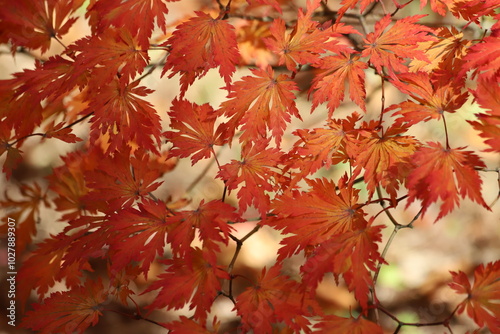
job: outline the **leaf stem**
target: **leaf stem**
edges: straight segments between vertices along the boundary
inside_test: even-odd
[[[444,127],[445,134],[446,140],[446,149],[448,150],[450,149],[448,133],[447,124],[445,119],[444,112],[442,115]]]

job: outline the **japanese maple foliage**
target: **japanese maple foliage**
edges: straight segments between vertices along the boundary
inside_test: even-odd
[[[449,287],[466,298],[450,306],[448,315],[434,321],[404,322],[377,294],[379,274],[398,231],[422,219],[442,223],[453,210],[461,210],[465,198],[475,203],[477,210],[499,210],[483,192],[484,176],[489,172],[499,173],[498,156],[500,147],[500,4],[497,0],[401,1],[349,0],[336,1],[249,0],[179,1],[161,0],[66,0],[0,1],[0,57],[26,58],[33,64],[0,81],[0,156],[8,188],[2,195],[0,232],[9,238],[9,254],[16,253],[17,269],[16,303],[21,327],[44,333],[83,333],[109,312],[162,327],[170,333],[398,333],[403,326],[442,326],[452,332],[455,317],[464,312],[478,326],[468,330],[500,333],[500,261],[450,270]],[[42,141],[61,142],[69,147],[41,176],[21,177],[33,147]],[[240,256],[243,246],[271,230],[279,247],[272,261],[257,269]],[[209,72],[219,76],[222,95],[219,104],[194,98],[193,90]],[[321,288],[332,283],[356,300],[349,308],[325,299]],[[220,194],[195,193],[202,178],[221,186]],[[177,189],[169,174],[180,169],[186,189]],[[167,87],[166,111],[152,98]],[[44,235],[38,222],[55,224],[53,235]],[[11,243],[10,221],[16,221],[15,248]],[[76,22],[89,24],[86,36],[75,28]],[[197,176],[183,169],[190,164]],[[467,126],[474,135],[461,135]],[[432,129],[427,137],[417,130]],[[393,227],[388,241],[383,233]],[[411,16],[401,14],[406,6]],[[232,305],[224,312],[223,302]]]

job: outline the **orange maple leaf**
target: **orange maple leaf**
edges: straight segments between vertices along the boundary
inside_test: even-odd
[[[365,101],[366,93],[364,84],[365,76],[364,69],[368,68],[367,64],[359,60],[360,56],[356,53],[341,53],[340,55],[323,57],[319,66],[323,71],[318,74],[314,79],[310,90],[313,96],[313,100],[312,109],[314,109],[320,104],[328,101],[329,117],[331,117],[333,112],[340,104],[344,99],[344,87],[346,79],[349,84],[349,90],[350,98],[364,111],[366,111]]]
[[[500,152],[500,86],[498,82],[494,82],[481,80],[478,83],[476,90],[472,91],[476,100],[482,108],[486,109],[486,113],[475,114],[479,121],[468,121],[476,130],[480,131],[480,136],[486,139],[485,143],[491,147],[485,150],[487,151]]]
[[[361,115],[355,112],[344,119],[329,119],[327,124],[328,128],[298,129],[293,133],[301,138],[294,144],[294,148],[290,154],[288,154],[289,166],[300,170],[299,175],[309,175],[315,172],[322,167],[328,169],[338,161],[343,161],[348,159],[347,151],[355,147],[352,143],[354,143],[358,132],[355,128],[355,123],[361,119]]]
[[[210,69],[219,67],[219,72],[226,84],[226,89],[229,89],[232,75],[235,71],[235,66],[239,60],[239,54],[237,46],[236,37],[233,26],[220,18],[214,19],[209,14],[201,12],[196,12],[197,16],[192,18],[185,22],[180,24],[166,43],[170,48],[167,60],[162,72],[162,75],[171,70],[170,78],[179,73],[181,74],[180,82],[181,86],[180,98],[183,97],[188,87],[193,83],[195,79],[203,77]]]
[[[412,170],[412,165],[409,158],[416,150],[419,146],[419,142],[414,137],[401,135],[409,129],[397,125],[393,125],[387,129],[381,135],[378,130],[364,131],[360,131],[360,137],[357,141],[355,158],[352,164],[356,166],[362,166],[365,170],[364,177],[370,198],[374,193],[378,185],[385,189],[391,198],[395,199],[399,187],[399,183],[404,181],[410,170]]]
[[[500,79],[500,22],[498,21],[500,18],[500,13],[497,17],[497,21],[491,28],[492,32],[491,35],[484,38],[478,43],[471,47],[464,58],[464,64],[461,73],[463,74],[470,70],[473,70],[473,77],[477,75],[480,79],[487,80],[495,80],[498,82]],[[500,6],[498,2],[496,6]]]
[[[432,119],[441,119],[444,112],[454,113],[466,102],[469,95],[467,91],[461,92],[463,86],[458,82],[451,81],[445,82],[433,82],[432,78],[429,74],[423,72],[409,73],[399,75],[400,82],[394,85],[405,93],[410,95],[416,102],[410,100],[389,107],[385,111],[397,110],[393,115],[401,115],[396,122],[405,123],[407,127],[423,121],[428,121]]]
[[[286,234],[294,234],[287,237],[281,242],[284,246],[280,248],[278,259],[280,261],[300,251],[324,242],[337,235],[366,225],[363,212],[357,202],[359,191],[346,184],[346,180],[342,178],[339,183],[337,192],[334,182],[323,179],[306,180],[311,190],[292,195],[286,194],[279,196],[272,202],[272,212],[277,216],[269,218],[267,223]]]
[[[396,23],[386,31],[385,30],[392,21],[392,16],[388,14],[376,23],[374,32],[368,34],[364,40],[365,48],[362,52],[362,57],[369,57],[369,61],[377,70],[381,75],[383,72],[382,67],[386,68],[390,79],[396,81],[400,81],[396,72],[403,73],[407,72],[409,68],[404,64],[406,58],[428,61],[428,59],[424,52],[418,49],[418,43],[435,39],[429,34],[433,33],[433,29],[415,23],[425,15],[418,15],[404,18],[396,21]]]
[[[229,191],[237,188],[241,186],[237,194],[239,201],[239,213],[243,213],[252,204],[256,207],[263,218],[265,217],[269,208],[270,199],[268,193],[276,189],[273,183],[278,177],[277,170],[277,166],[280,159],[280,151],[275,148],[266,148],[268,141],[260,141],[255,144],[248,144],[243,147],[241,154],[242,161],[233,160],[229,163],[221,166],[220,170],[217,176],[224,180]]]
[[[83,333],[89,326],[97,324],[99,316],[101,316],[102,305],[107,299],[108,293],[104,288],[100,279],[96,281],[87,280],[84,285],[65,292],[58,292],[51,294],[48,298],[44,300],[44,304],[35,304],[34,310],[27,312],[21,324],[22,327],[40,331],[41,334],[66,333]]]
[[[407,182],[407,186],[409,190],[409,197],[407,207],[414,201],[418,199],[422,200],[422,216],[431,204],[439,200],[443,200],[436,221],[438,220],[453,210],[455,206],[459,204],[459,193],[462,198],[467,197],[486,208],[489,209],[481,194],[481,186],[482,182],[476,169],[487,167],[473,151],[465,151],[461,148],[452,149],[443,147],[439,142],[429,142],[427,147],[424,146],[417,149],[417,150],[410,159],[415,166],[414,170],[410,172]]]
[[[453,282],[448,285],[458,293],[467,295],[466,299],[459,304],[457,309],[459,313],[466,312],[468,316],[474,320],[479,326],[488,328],[493,333],[500,334],[500,261],[496,261],[487,264],[486,266],[482,264],[477,267],[474,271],[474,282],[472,286],[465,272],[451,272],[453,280]]]
[[[347,10],[355,8],[360,2],[359,12],[361,13],[367,8],[370,3],[374,2],[378,2],[380,0],[342,0],[340,4],[343,5],[339,9],[337,15],[337,22],[339,22],[344,15]]]
[[[293,92],[298,90],[297,86],[288,75],[280,74],[275,78],[273,69],[269,65],[267,70],[259,69],[252,70],[254,76],[244,76],[241,81],[234,83],[233,90],[228,96],[228,100],[221,104],[220,112],[226,116],[231,118],[222,128],[228,138],[232,137],[236,128],[241,124],[243,133],[240,137],[240,142],[254,142],[267,138],[267,130],[269,129],[277,144],[279,144],[287,123],[291,120],[290,114],[300,119],[300,115],[295,103],[295,96]]]

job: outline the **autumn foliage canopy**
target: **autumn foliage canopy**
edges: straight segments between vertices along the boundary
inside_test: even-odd
[[[232,304],[232,316],[238,321],[232,332],[275,333],[397,333],[403,326],[442,326],[439,331],[453,330],[453,317],[466,313],[476,327],[500,334],[500,261],[479,264],[470,274],[450,267],[449,286],[462,297],[448,316],[433,324],[404,322],[387,310],[377,296],[377,273],[387,263],[384,230],[410,227],[421,218],[439,224],[466,199],[487,210],[495,210],[493,199],[483,196],[483,176],[500,168],[486,165],[482,154],[500,154],[500,3],[496,0],[413,0],[407,1],[346,0],[338,1],[242,0],[191,2],[181,16],[174,10],[187,1],[141,0],[30,0],[0,1],[0,37],[5,57],[31,57],[33,65],[0,81],[0,158],[10,190],[1,193],[2,234],[8,217],[16,221],[17,292],[16,297],[20,326],[42,333],[80,333],[97,324],[105,313],[129,307],[129,318],[148,321],[176,333],[220,333],[232,331],[212,306],[224,300]],[[263,228],[273,230],[281,242],[274,261],[250,278],[238,270],[239,252],[248,240],[257,236]],[[24,163],[26,146],[48,140],[67,142],[69,147],[43,177],[18,181],[15,174]],[[223,190],[217,195],[194,201],[190,194],[194,186],[178,197],[165,178],[186,160],[197,173],[184,175],[195,182],[196,174],[214,180]],[[317,288],[328,275],[354,296],[358,306],[342,313],[329,311],[317,298]],[[479,111],[460,121],[473,130],[484,144],[480,151],[455,144],[460,135],[446,119],[472,105]],[[190,90],[209,73],[218,75],[223,101],[215,103],[193,99]],[[147,83],[153,75],[177,89],[164,111],[149,99],[159,87]],[[42,212],[51,211],[59,232],[36,240]],[[88,34],[66,42],[65,38],[80,20],[89,24]],[[415,128],[434,127],[435,138],[420,138]],[[411,212],[413,221],[398,221],[390,212]],[[172,320],[155,318],[159,310],[171,312]],[[393,104],[386,92],[396,92],[404,98]],[[323,120],[312,126],[305,121],[311,114]],[[460,24],[448,25],[442,17],[451,18]],[[249,225],[246,235],[236,233]],[[432,25],[427,17],[439,18]],[[140,297],[152,296],[147,303]]]

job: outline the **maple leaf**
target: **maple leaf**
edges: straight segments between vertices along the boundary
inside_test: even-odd
[[[462,58],[466,55],[466,52],[471,43],[470,41],[463,38],[464,36],[463,32],[459,31],[454,27],[449,28],[445,27],[440,27],[435,30],[436,40],[422,42],[418,44],[418,49],[424,51],[430,62],[414,59],[410,63],[409,67],[411,72],[416,72],[423,71],[429,73],[436,72],[439,68],[443,73],[450,72],[450,74],[458,77],[457,72],[462,68],[463,60]]]
[[[319,22],[311,20],[314,10],[318,8],[320,4],[319,0],[307,1],[307,9],[305,15],[302,9],[299,8],[297,22],[291,33],[287,35],[285,22],[281,18],[275,19],[269,29],[273,37],[264,39],[264,41],[269,49],[280,56],[279,61],[279,65],[285,64],[288,70],[296,72],[298,69],[297,65],[316,64],[321,60],[319,56],[327,50],[334,52],[337,42],[331,38],[343,34],[358,33],[349,26],[345,26],[341,24],[336,25],[324,30],[319,28]],[[342,49],[339,45],[337,49]]]
[[[238,314],[241,318],[243,332],[251,329],[258,333],[272,333],[272,323],[284,322],[296,332],[303,330],[308,330],[309,322],[306,317],[312,315],[311,311],[321,315],[321,311],[314,300],[300,292],[300,287],[297,282],[292,280],[287,276],[281,274],[281,265],[275,265],[268,270],[264,268],[256,284],[248,288],[236,298],[235,308]]]
[[[356,166],[362,166],[365,170],[364,177],[370,198],[374,193],[377,186],[383,187],[387,192],[391,198],[395,199],[399,188],[399,183],[403,181],[413,167],[409,159],[419,146],[419,142],[413,136],[405,136],[401,135],[407,131],[407,127],[399,127],[396,123],[380,134],[378,130],[361,132],[361,138],[357,140],[357,151],[356,158],[353,164]]]
[[[104,290],[102,282],[99,278],[97,281],[86,280],[85,285],[65,292],[57,292],[50,295],[50,297],[44,300],[44,304],[35,304],[34,310],[27,312],[21,324],[22,327],[40,331],[41,334],[49,334],[62,332],[69,333],[83,333],[89,326],[97,324],[99,316],[102,315],[101,311],[102,305],[107,299],[107,291]]]
[[[339,22],[344,15],[347,10],[352,9],[360,2],[360,6],[359,11],[361,14],[368,6],[370,4],[374,2],[378,2],[380,0],[342,0],[340,4],[343,5],[339,9],[337,13],[337,22]]]
[[[92,270],[87,260],[79,256],[79,260],[70,264],[66,263],[63,267],[63,258],[67,253],[68,247],[73,239],[66,237],[65,233],[60,233],[37,244],[37,248],[33,251],[28,259],[24,260],[17,276],[19,289],[17,295],[20,305],[21,310],[24,310],[25,304],[33,289],[42,298],[56,282],[64,280],[67,287],[73,287],[80,285],[84,270],[91,271]]]
[[[365,101],[366,93],[364,83],[365,78],[364,69],[368,68],[367,64],[359,60],[359,54],[352,54],[342,53],[339,55],[323,57],[319,66],[323,71],[318,74],[314,79],[310,91],[313,95],[313,102],[312,109],[314,109],[320,104],[328,101],[329,117],[331,117],[333,112],[340,104],[344,99],[344,83],[346,79],[349,83],[349,93],[352,100],[364,111],[366,111]]]
[[[14,53],[17,47],[25,47],[29,49],[40,49],[43,54],[49,49],[52,37],[59,39],[68,32],[71,26],[76,22],[77,18],[68,16],[74,13],[84,4],[84,0],[71,0],[62,2],[45,0],[21,0],[17,1],[3,1],[0,11],[0,43],[5,43],[10,42],[12,45],[12,50]]]
[[[485,143],[491,147],[485,150],[486,151],[500,152],[500,87],[499,83],[480,80],[476,90],[472,91],[476,100],[482,108],[486,109],[487,113],[475,114],[479,121],[468,121],[475,129],[479,131],[482,138],[486,138]]]
[[[402,115],[397,120],[397,122],[406,124],[407,127],[423,121],[428,121],[432,119],[440,119],[445,112],[453,113],[457,110],[467,101],[468,95],[467,91],[461,92],[462,86],[459,82],[449,81],[445,83],[433,83],[431,78],[427,73],[421,72],[416,73],[408,73],[399,75],[400,82],[396,85],[400,90],[410,95],[417,102],[407,101],[388,107],[387,111],[400,109],[393,115]]]
[[[91,71],[92,75],[99,77],[99,80],[93,80],[88,83],[101,87],[105,87],[109,83],[114,81],[118,75],[121,81],[127,83],[137,74],[141,74],[149,61],[147,50],[143,50],[139,45],[136,38],[126,29],[108,28],[98,35],[87,37],[79,40],[74,44],[69,46],[65,53],[74,58],[73,72],[72,77],[78,77],[83,75],[87,72]]]
[[[370,291],[373,287],[373,281],[371,275],[371,271],[375,272],[377,263],[385,261],[379,256],[377,242],[381,241],[381,231],[384,226],[372,226],[365,222],[344,231],[337,231],[333,237],[321,240],[318,238],[319,245],[309,244],[312,249],[301,269],[304,284],[311,287],[316,287],[318,283],[322,280],[325,274],[331,272],[337,280],[340,275],[342,275],[347,285],[349,291],[353,291],[357,301],[359,301],[361,307],[366,310],[368,306],[368,300]]]
[[[208,14],[201,12],[195,12],[197,16],[192,18],[185,22],[180,24],[165,44],[169,46],[169,55],[162,72],[162,75],[171,70],[170,78],[179,73],[181,74],[180,82],[181,84],[181,91],[180,98],[183,97],[188,87],[193,83],[195,79],[203,77],[210,69],[219,67],[219,72],[226,84],[226,89],[229,89],[232,75],[235,71],[235,65],[238,63],[239,55],[234,27],[224,20],[218,18],[214,19]]]
[[[383,73],[382,66],[386,68],[390,78],[395,81],[399,81],[398,76],[396,72],[404,73],[408,71],[408,67],[404,64],[405,58],[429,61],[424,52],[418,49],[417,44],[423,42],[435,39],[429,35],[434,32],[432,29],[415,23],[425,15],[418,15],[404,18],[396,21],[394,25],[385,32],[392,20],[391,15],[386,15],[380,21],[376,23],[374,32],[368,34],[364,40],[365,48],[362,52],[362,57],[369,57],[369,61],[377,70],[381,74]]]
[[[458,313],[466,312],[468,316],[474,320],[478,325],[482,327],[486,326],[492,333],[500,333],[500,305],[498,301],[500,300],[500,261],[492,262],[485,265],[481,263],[474,271],[474,282],[472,285],[465,272],[451,272],[453,282],[448,285],[459,294],[467,294],[467,298],[458,305]]]
[[[173,146],[170,152],[173,156],[183,157],[187,157],[191,156],[192,166],[201,159],[208,158],[214,153],[213,145],[223,145],[224,141],[220,136],[214,133],[214,126],[216,119],[216,114],[209,104],[198,105],[184,100],[173,99],[172,104],[171,111],[168,113],[170,117],[170,128],[178,131],[168,131],[164,133],[167,139],[172,142]]]
[[[384,332],[382,328],[377,324],[361,316],[356,317],[358,318],[351,317],[347,318],[341,317],[334,315],[329,315],[324,317],[320,322],[314,325],[314,328],[318,328],[320,330],[313,333],[323,334],[332,333],[332,332],[340,334],[383,334]]]
[[[233,89],[228,96],[228,100],[221,104],[220,112],[226,116],[231,118],[228,123],[223,126],[223,130],[228,133],[224,137],[232,137],[236,128],[243,123],[241,129],[243,132],[240,138],[240,142],[244,142],[257,141],[267,137],[267,130],[269,129],[276,142],[279,146],[287,122],[290,122],[290,114],[295,116],[301,120],[297,107],[296,109],[294,90],[298,90],[297,86],[288,75],[281,74],[274,78],[274,72],[270,66],[266,70],[260,69],[251,70],[254,76],[244,76],[241,81],[234,83]]]
[[[5,122],[0,122],[0,158],[6,152],[6,158],[3,164],[2,172],[3,172],[9,180],[12,175],[12,171],[21,163],[23,159],[21,154],[22,152],[17,148],[13,147],[13,145],[8,142],[11,140],[11,133],[12,133],[10,125]]]
[[[493,26],[491,35],[484,38],[478,43],[469,48],[467,55],[463,58],[464,62],[461,73],[463,76],[468,70],[473,70],[473,78],[477,75],[480,79],[487,80],[499,80],[500,76],[500,23],[498,22]],[[496,20],[500,19],[500,15],[498,15]]]
[[[436,221],[452,211],[455,206],[459,204],[459,193],[462,198],[468,197],[473,201],[489,209],[481,194],[481,187],[482,181],[479,176],[477,169],[486,167],[479,157],[471,151],[465,151],[461,148],[452,149],[450,148],[444,148],[439,142],[428,142],[426,147],[419,147],[410,159],[415,166],[414,170],[410,172],[407,181],[407,186],[409,190],[409,195],[407,207],[416,199],[422,200],[422,216],[431,204],[441,199],[442,203]]]
[[[209,330],[204,326],[193,320],[184,316],[180,316],[179,321],[169,322],[165,327],[169,329],[169,333],[174,334],[214,334],[218,332],[221,322],[217,321],[217,317],[214,317],[212,326],[213,330]]]
[[[127,29],[128,31],[136,36],[142,48],[146,50],[149,46],[149,39],[153,32],[155,20],[158,27],[165,33],[166,31],[166,24],[165,15],[169,13],[164,0],[134,0],[118,3],[113,0],[92,0],[89,5],[86,12],[85,17],[89,18],[89,22],[94,35],[103,34],[110,26]],[[175,0],[166,0],[169,1],[177,1]]]
[[[235,212],[235,208],[218,200],[214,200],[206,203],[202,200],[197,209],[190,211],[182,211],[178,212],[173,216],[167,219],[167,223],[171,225],[167,240],[171,243],[173,253],[184,254],[190,250],[190,243],[194,240],[196,231],[198,231],[198,238],[203,242],[203,248],[216,252],[220,251],[219,247],[217,243],[227,244],[229,240],[229,233],[233,230],[229,223],[241,222],[241,218]]]
[[[130,148],[124,148],[119,155],[117,150],[113,156],[105,156],[98,164],[95,170],[90,171],[85,174],[86,187],[92,188],[90,192],[83,197],[84,201],[94,202],[98,201],[107,203],[106,212],[112,212],[122,208],[131,207],[135,200],[141,199],[159,187],[162,182],[153,182],[161,176],[160,171],[149,169],[149,156],[140,150],[136,151],[133,156],[130,156]]]
[[[262,217],[265,217],[269,207],[270,200],[267,192],[271,192],[276,189],[271,182],[278,177],[277,172],[272,169],[276,168],[280,158],[280,151],[276,148],[266,148],[268,142],[264,141],[260,141],[255,144],[247,144],[242,149],[241,155],[242,161],[233,160],[229,163],[221,166],[220,171],[216,176],[224,180],[229,191],[235,189],[240,186],[237,196],[239,200],[239,213],[243,213],[247,208],[253,204],[258,210]]]
[[[44,138],[56,138],[65,142],[69,143],[73,143],[78,142],[83,140],[74,134],[73,135],[71,127],[69,127],[63,122],[56,124],[53,122],[47,126],[48,129],[45,134]]]
[[[296,130],[293,134],[301,138],[295,143],[289,159],[289,167],[300,169],[299,176],[304,175],[304,176],[312,174],[322,167],[328,169],[334,164],[335,160],[343,160],[347,157],[343,154],[352,141],[353,143],[358,131],[354,127],[356,122],[360,120],[362,116],[355,112],[344,119],[329,119],[327,123],[328,128],[300,129]]]
[[[365,214],[357,203],[359,191],[346,183],[346,178],[339,180],[338,194],[334,183],[325,179],[306,180],[311,190],[292,195],[286,194],[279,196],[271,203],[272,211],[276,216],[269,219],[267,223],[286,234],[294,234],[287,237],[280,243],[284,246],[279,249],[278,262],[309,247],[322,243],[336,235],[340,234],[366,224],[364,217]]]
[[[172,228],[167,222],[168,217],[174,215],[163,201],[144,200],[143,202],[138,204],[139,209],[131,208],[125,209],[110,217],[107,223],[111,231],[109,237],[110,251],[113,256],[113,260],[111,264],[111,269],[117,271],[121,270],[134,261],[141,264],[139,268],[144,274],[146,278],[151,264],[157,255],[163,255],[166,242],[165,241],[167,232]]]
[[[8,211],[8,216],[16,221],[16,252],[21,253],[23,252],[27,245],[31,244],[32,238],[37,232],[36,224],[40,217],[40,210],[42,205],[48,208],[51,206],[47,196],[47,191],[42,189],[37,183],[32,184],[34,185],[22,184],[19,187],[20,194],[23,199],[16,200],[11,198],[5,190],[5,200],[0,200],[0,208],[3,208],[4,212],[4,217]],[[1,230],[6,235],[7,227],[7,221],[6,218],[1,226]]]
[[[90,96],[88,101],[89,105],[82,113],[88,113],[92,111],[90,141],[96,141],[101,134],[109,133],[109,145],[106,151],[110,152],[118,149],[127,143],[132,141],[139,146],[156,153],[158,152],[157,146],[161,145],[161,130],[160,119],[152,105],[148,102],[140,98],[140,96],[146,96],[154,91],[142,86],[138,87],[139,81],[126,85],[123,81],[115,80],[96,91],[94,95]]]
[[[167,267],[166,272],[160,275],[158,280],[152,283],[143,293],[160,289],[158,294],[153,303],[147,306],[149,310],[167,307],[170,309],[177,309],[181,308],[190,300],[190,309],[195,309],[194,318],[202,322],[206,320],[209,311],[214,300],[221,288],[220,279],[229,279],[230,277],[228,273],[217,266],[215,254],[205,249],[193,248],[182,257],[176,257],[162,261]]]

